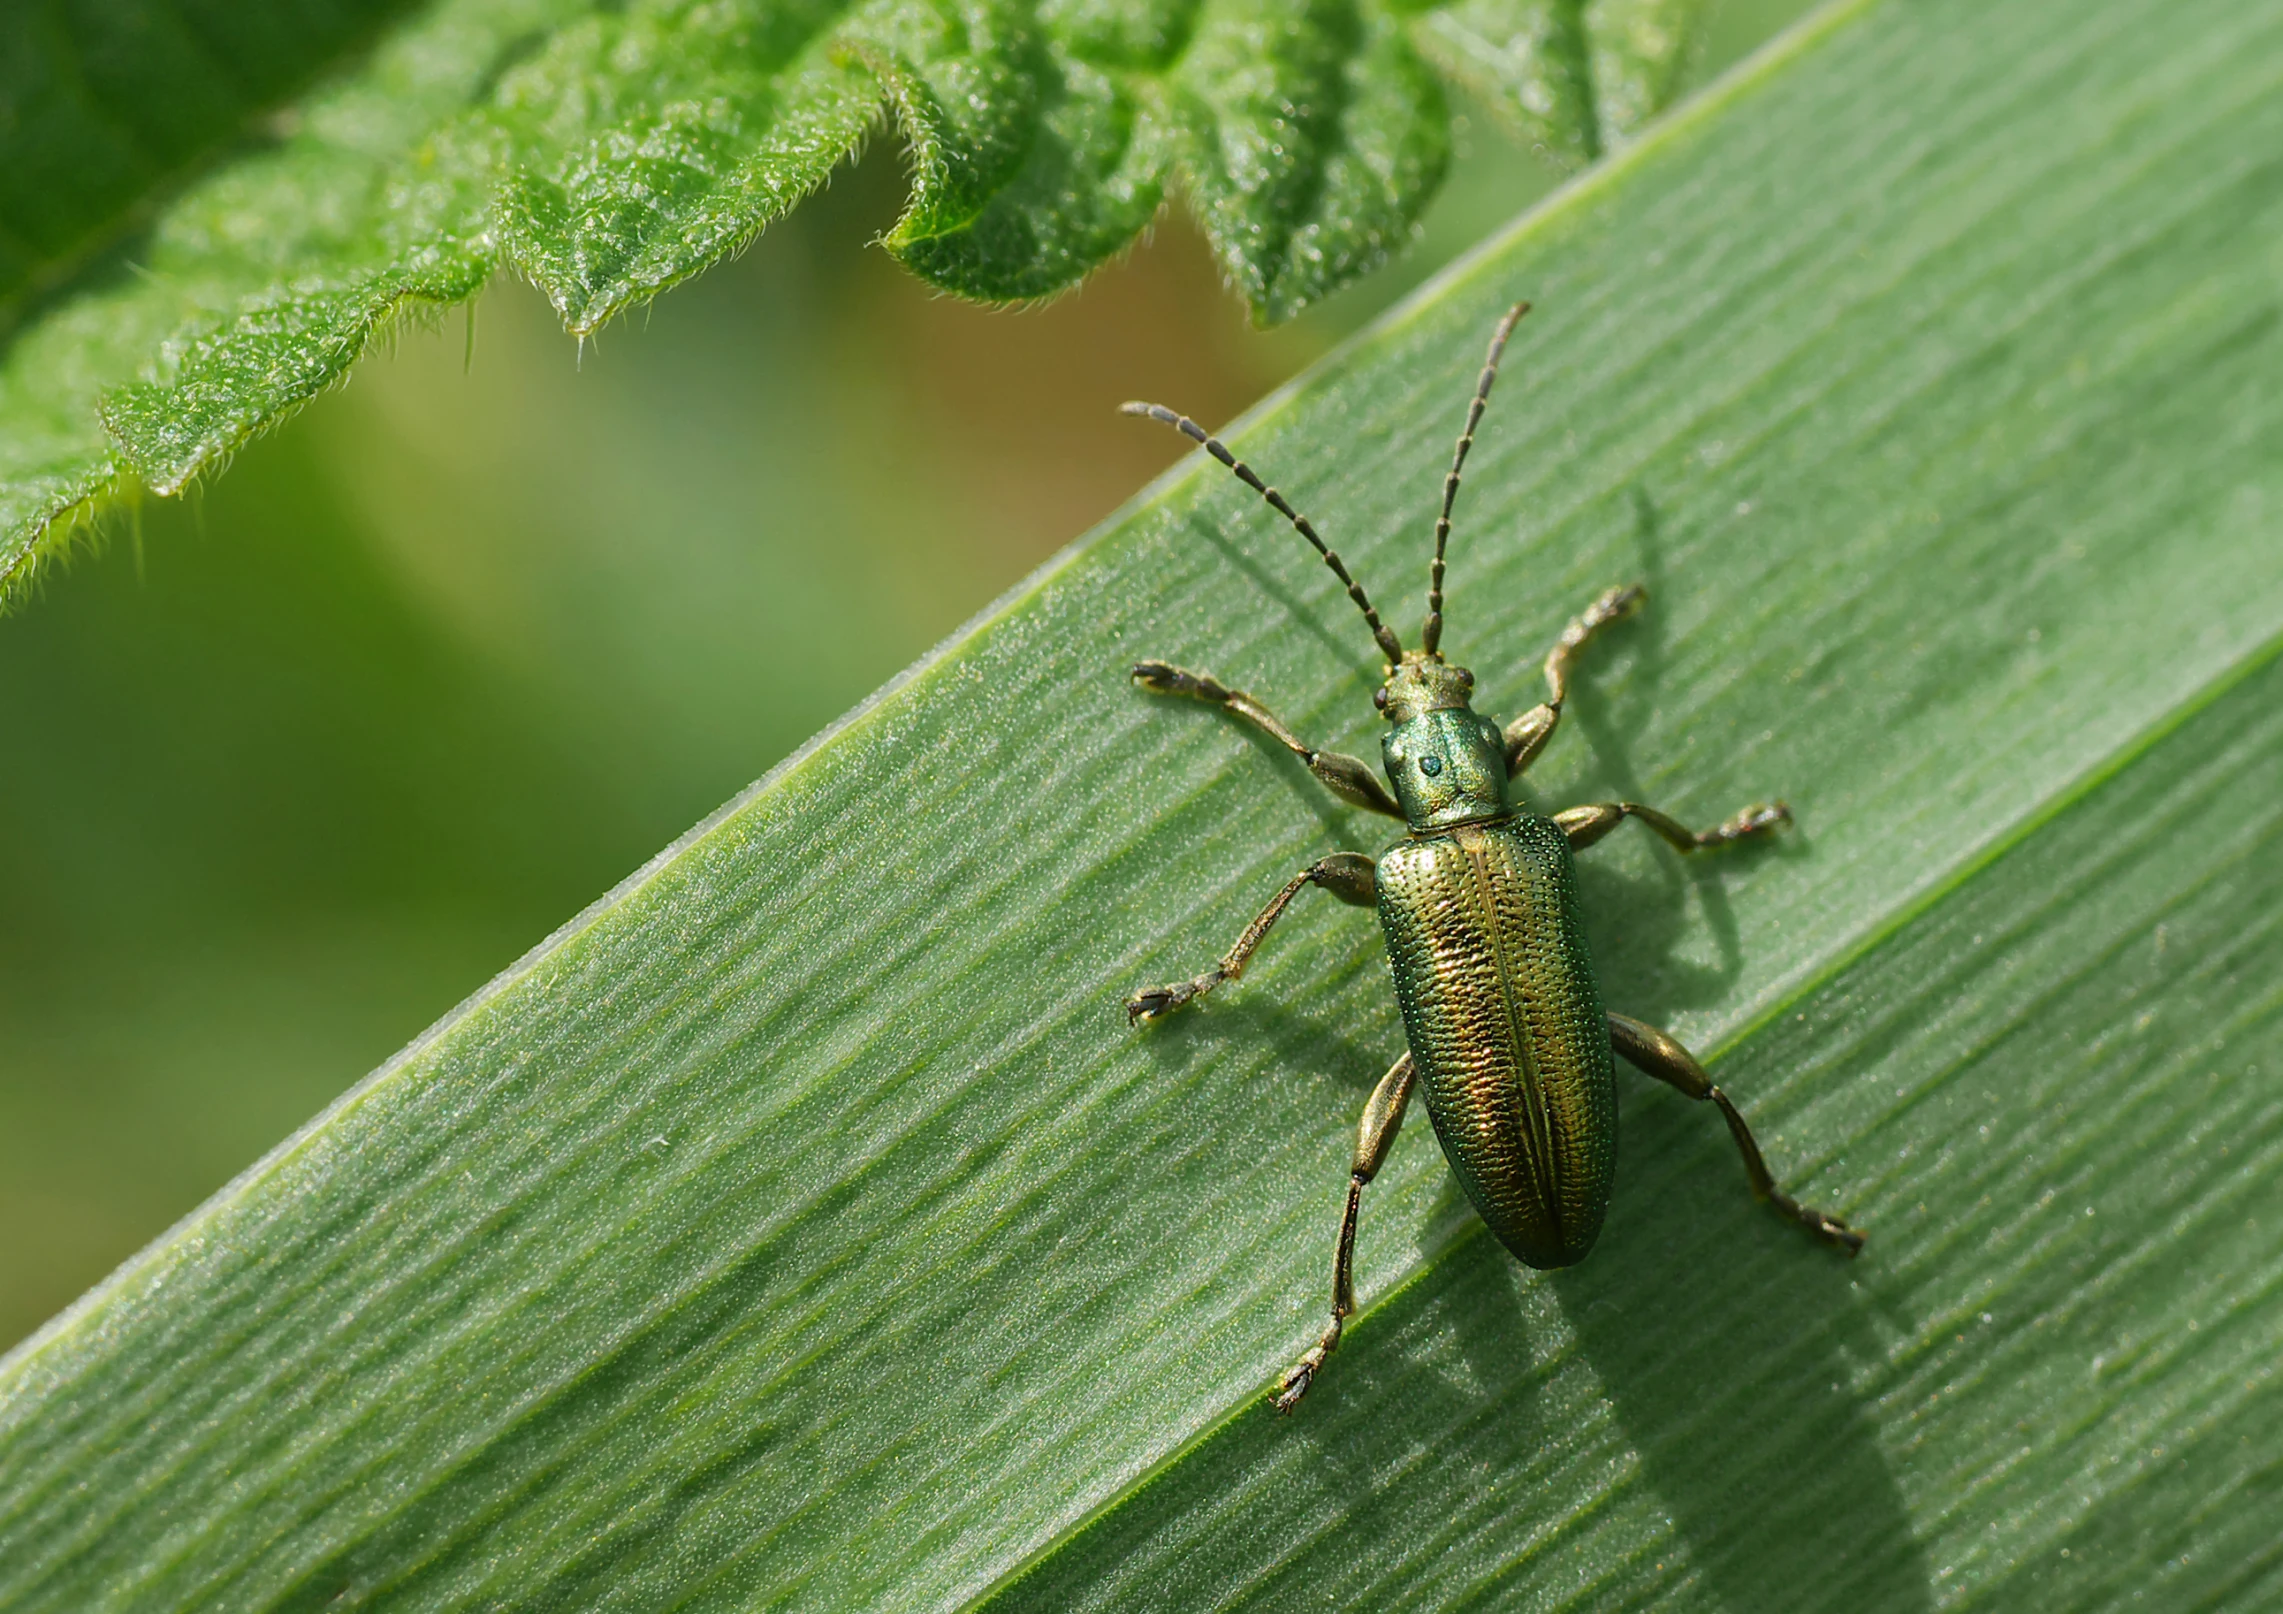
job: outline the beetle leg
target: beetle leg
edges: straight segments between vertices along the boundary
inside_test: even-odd
[[[1151,692],[1185,696],[1221,706],[1265,732],[1301,758],[1318,780],[1331,792],[1352,805],[1400,819],[1404,816],[1399,804],[1370,764],[1350,755],[1312,749],[1271,712],[1246,693],[1223,686],[1216,678],[1150,659],[1134,666],[1131,676]]]
[[[1628,816],[1637,819],[1684,853],[1731,843],[1771,831],[1791,821],[1789,806],[1782,802],[1751,804],[1712,829],[1696,833],[1660,811],[1636,803],[1619,801],[1577,807],[1555,814],[1553,821],[1566,835],[1574,852],[1585,850],[1619,826]]]
[[[1801,1204],[1777,1187],[1752,1134],[1738,1110],[1697,1061],[1681,1044],[1660,1029],[1612,1012],[1607,1015],[1614,1051],[1644,1072],[1672,1086],[1690,1098],[1717,1104],[1742,1157],[1754,1195],[1811,1233],[1852,1257],[1863,1247],[1865,1236],[1831,1214]]]
[[[1258,914],[1214,968],[1191,980],[1143,990],[1125,1000],[1130,1023],[1155,1019],[1239,976],[1294,897],[1307,885],[1318,885],[1349,904],[1368,907],[1376,904],[1375,861],[1365,853],[1343,852],[1329,855],[1295,875]]]
[[[1381,1168],[1400,1129],[1415,1077],[1413,1057],[1406,1051],[1376,1086],[1360,1119],[1350,1181],[1336,1246],[1331,1321],[1321,1338],[1281,1378],[1275,1404],[1279,1413],[1289,1413],[1299,1402],[1341,1338],[1344,1322],[1356,1309],[1352,1274],[1353,1256],[1362,1191]]]
[[[1634,613],[1647,598],[1645,587],[1636,583],[1608,589],[1567,625],[1544,661],[1544,673],[1549,693],[1547,700],[1505,727],[1504,736],[1509,777],[1518,777],[1528,768],[1554,734],[1567,696],[1568,680],[1574,661],[1602,628]]]

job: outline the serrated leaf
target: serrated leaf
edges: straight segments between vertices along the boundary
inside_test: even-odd
[[[1584,34],[1582,9],[1576,5],[1533,5],[1524,0],[1458,0],[1420,13],[1412,31],[1421,49],[1444,73],[1489,105],[1564,165],[1577,165],[1598,156],[1603,140],[1591,80],[1591,47]]]
[[[1595,131],[1606,144],[1619,145],[1638,134],[1648,121],[1672,102],[1698,43],[1706,8],[1689,0],[1588,0],[1584,16]]]
[[[1439,182],[1448,158],[1447,117],[1440,92],[1395,20],[1333,0],[1255,0],[1245,5],[1207,5],[1197,36],[1169,86],[1183,130],[1183,179],[1225,272],[1268,319],[1280,319],[1384,260],[1415,222],[1416,202]]]
[[[1261,1391],[1317,1329],[1354,1114],[1400,1037],[1371,920],[1330,904],[1292,914],[1239,986],[1147,1034],[1123,1026],[1122,993],[1203,966],[1293,868],[1387,836],[1210,712],[1137,694],[1124,669],[1156,654],[1237,678],[1318,743],[1368,750],[1373,666],[1355,613],[1298,541],[1212,464],[1195,463],[557,936],[0,1367],[0,1604],[35,1609],[1088,1606],[2266,1607],[2283,1589],[2273,1516],[2283,1282],[2274,1235],[2283,904],[2283,409],[2276,245],[2283,206],[2283,19],[2250,0],[1992,7],[1946,0],[1845,12],[1497,243],[1233,434],[1335,540],[1398,623],[1415,623],[1428,521],[1486,329],[1512,297],[1534,297],[1461,495],[1448,639],[1504,712],[1536,697],[1538,656],[1574,606],[1613,579],[1646,577],[1650,612],[1596,651],[1534,798],[1650,800],[1696,822],[1781,791],[1800,817],[1784,846],[1703,865],[1621,836],[1586,860],[1588,920],[1608,997],[1708,1051],[1789,1184],[1870,1230],[1850,1267],[1752,1207],[1716,1117],[1628,1085],[1618,1195],[1602,1249],[1569,1274],[1526,1275],[1477,1234],[1424,1125],[1405,1136],[1365,1208],[1362,1321],[1296,1419],[1277,1421]]]
[[[1363,0],[742,0],[439,0],[383,36],[361,69],[268,119],[269,142],[216,168],[17,330],[0,359],[0,596],[27,576],[44,535],[134,486],[171,494],[337,378],[390,321],[465,299],[503,267],[540,285],[572,331],[584,333],[729,253],[812,191],[889,115],[911,158],[911,201],[885,244],[919,274],[951,292],[997,302],[1042,297],[1069,286],[1138,238],[1172,187],[1187,192],[1232,283],[1263,321],[1282,319],[1375,266],[1408,240],[1446,165],[1449,118],[1436,68],[1519,108],[1528,97],[1434,42],[1441,11]],[[28,78],[0,98],[0,170],[33,174],[32,189],[0,187],[0,309],[129,227],[213,144],[207,132],[265,110],[293,71],[307,76],[389,9],[338,1],[276,31],[278,61],[209,108],[204,84],[183,85],[172,144],[140,167],[105,169],[101,142],[82,143],[98,181],[59,213],[57,151],[77,114]],[[1598,150],[1592,75],[1605,73],[1627,117],[1668,100],[1679,82],[1655,33],[1554,0],[1502,0],[1496,27],[1568,30],[1575,70],[1570,101],[1517,116],[1552,151]],[[163,29],[111,79],[164,81],[180,68]],[[75,63],[69,31],[40,35],[39,74]],[[238,8],[216,37],[257,37],[274,5]],[[65,20],[111,15],[97,0],[79,0]]]

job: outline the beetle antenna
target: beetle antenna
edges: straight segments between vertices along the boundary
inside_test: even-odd
[[[1442,621],[1445,554],[1453,507],[1463,467],[1488,400],[1507,341],[1518,322],[1530,311],[1530,304],[1522,302],[1511,307],[1495,330],[1444,487],[1441,511],[1436,524],[1427,613],[1422,632],[1422,650],[1431,655],[1438,653]]]
[[[1306,518],[1294,509],[1275,488],[1265,483],[1248,465],[1234,456],[1229,449],[1190,418],[1155,404],[1129,401],[1121,406],[1121,413],[1151,419],[1174,428],[1197,443],[1286,518],[1319,553],[1361,611],[1380,649],[1390,663],[1400,663],[1404,655],[1399,640],[1383,623],[1360,585],[1356,582],[1337,553],[1330,549]]]

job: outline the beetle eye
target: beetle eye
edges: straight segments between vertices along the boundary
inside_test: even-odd
[[[1438,776],[1442,768],[1442,758],[1434,753],[1419,758],[1419,766],[1421,773],[1430,778]]]
[[[1375,708],[1384,711],[1387,703],[1387,690],[1382,687],[1375,690],[1372,697]]]

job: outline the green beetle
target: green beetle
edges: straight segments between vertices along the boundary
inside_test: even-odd
[[[1635,802],[1604,802],[1544,816],[1530,811],[1511,788],[1556,732],[1575,658],[1605,626],[1634,612],[1647,596],[1638,584],[1609,589],[1568,625],[1544,661],[1547,699],[1503,729],[1472,709],[1473,675],[1440,655],[1446,546],[1459,479],[1508,339],[1528,304],[1507,313],[1494,335],[1444,487],[1420,647],[1406,652],[1341,561],[1300,513],[1194,421],[1156,405],[1129,402],[1123,410],[1178,428],[1252,487],[1314,546],[1362,612],[1387,665],[1375,702],[1388,724],[1382,747],[1386,786],[1361,759],[1309,747],[1257,700],[1210,677],[1154,660],[1137,664],[1132,676],[1148,690],[1209,701],[1261,729],[1299,756],[1325,786],[1349,803],[1405,821],[1409,832],[1377,857],[1337,852],[1300,871],[1279,891],[1214,968],[1190,980],[1144,990],[1126,1000],[1130,1022],[1152,1021],[1236,978],[1295,896],[1310,885],[1379,913],[1409,1046],[1366,1101],[1336,1244],[1331,1319],[1321,1338],[1283,1375],[1274,1404],[1288,1413],[1308,1390],[1354,1309],[1352,1258],[1362,1191],[1383,1164],[1417,1083],[1446,1156],[1483,1221],[1519,1260],[1541,1269],[1582,1261],[1598,1238],[1613,1182],[1617,1122],[1613,1054],[1722,1112],[1756,1196],[1819,1238],[1852,1256],[1864,1237],[1834,1216],[1800,1204],[1776,1186],[1745,1120],[1693,1056],[1662,1030],[1602,1009],[1577,900],[1573,855],[1635,817],[1684,853],[1764,835],[1790,820],[1782,802],[1751,805],[1704,833]]]

